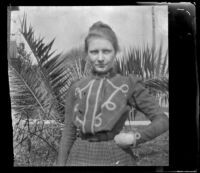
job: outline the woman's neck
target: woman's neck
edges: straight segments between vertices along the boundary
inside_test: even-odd
[[[111,68],[107,71],[103,72],[99,72],[94,69],[93,68],[91,72],[93,76],[100,77],[100,78],[103,77],[101,78],[106,77],[111,77],[115,75],[116,73],[114,69],[115,68]]]

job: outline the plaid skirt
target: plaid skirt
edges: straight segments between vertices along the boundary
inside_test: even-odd
[[[133,152],[132,152],[131,148],[122,149],[122,148],[117,145],[114,141],[115,140],[96,142],[90,142],[86,140],[82,140],[81,138],[77,138],[74,143],[70,151],[67,161],[66,166],[136,166],[136,163]]]

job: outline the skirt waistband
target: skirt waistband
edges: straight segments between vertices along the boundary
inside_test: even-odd
[[[93,134],[84,134],[80,132],[78,136],[83,140],[88,140],[90,142],[95,142],[106,141],[113,140],[115,135],[113,132],[100,132]]]

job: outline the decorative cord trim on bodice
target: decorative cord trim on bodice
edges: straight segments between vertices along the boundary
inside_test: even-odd
[[[89,107],[89,101],[91,94],[92,88],[94,84],[95,80],[96,81],[98,80],[92,79],[87,85],[81,89],[77,87],[75,91],[77,96],[78,93],[80,99],[82,99],[82,92],[88,88],[88,92],[86,100],[86,107],[84,115],[82,121],[77,115],[76,117],[76,121],[80,122],[81,126],[82,124],[82,130],[84,134],[86,131],[86,123]],[[111,82],[108,78],[107,80],[106,78],[107,83],[111,85],[114,90],[108,98],[101,106],[101,111],[105,106],[108,111],[113,111],[115,110],[117,106],[116,103],[112,102],[113,97],[120,91],[125,94],[128,92],[129,88],[130,87],[126,84],[122,84],[121,86],[117,86]],[[97,107],[98,109],[99,95],[100,95],[104,80],[105,80],[105,78],[101,79],[94,99],[94,108],[92,112],[91,129],[91,133],[95,134],[94,129],[94,127],[100,127],[102,124],[102,117],[101,119],[102,113],[99,113],[96,117]],[[76,104],[74,108],[74,112],[77,112],[79,104]]]

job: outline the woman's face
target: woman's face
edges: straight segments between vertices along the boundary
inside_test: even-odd
[[[91,63],[96,72],[102,73],[106,72],[113,67],[113,65],[114,59],[116,54],[113,46],[111,42],[104,38],[98,37],[91,37],[88,42],[88,56]]]

